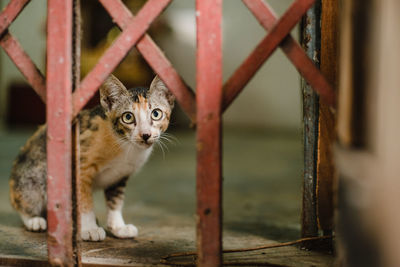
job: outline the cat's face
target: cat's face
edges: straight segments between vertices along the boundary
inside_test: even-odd
[[[108,117],[117,136],[121,141],[131,143],[143,147],[149,147],[158,140],[168,127],[171,113],[174,105],[174,97],[169,91],[161,80],[156,76],[151,84],[150,88],[140,88],[126,89],[118,79],[111,75],[102,86],[100,90],[100,98],[101,104],[105,110]]]

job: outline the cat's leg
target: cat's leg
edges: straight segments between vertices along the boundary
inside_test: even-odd
[[[105,195],[108,209],[107,214],[107,227],[110,232],[116,237],[121,238],[130,238],[138,236],[138,229],[134,225],[130,224],[125,224],[122,214],[122,210],[124,199],[124,194],[126,183],[128,177],[124,177],[117,183],[109,187],[105,191]]]
[[[15,175],[20,174],[14,171],[13,175],[10,181],[10,198],[12,206],[17,210],[27,230],[35,232],[41,231],[45,231],[47,229],[47,225],[45,217],[46,203],[46,188],[44,182],[40,182],[46,178],[42,177],[36,178],[21,176],[23,175]]]
[[[82,240],[87,241],[100,241],[105,240],[106,234],[103,228],[98,226],[96,222],[96,218],[93,209],[92,188],[91,179],[85,179],[85,176],[81,176],[80,191],[80,207],[81,215],[80,213],[81,219],[81,236]]]

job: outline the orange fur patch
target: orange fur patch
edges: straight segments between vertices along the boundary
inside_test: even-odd
[[[92,120],[92,124],[97,124],[98,130],[94,132],[88,129],[80,135],[80,140],[87,138],[102,140],[97,142],[89,142],[93,145],[85,146],[85,142],[81,142],[81,157],[82,159],[80,169],[80,192],[82,212],[90,211],[93,207],[92,196],[92,190],[93,180],[101,168],[122,152],[122,150],[113,131],[109,122],[104,120],[99,117],[97,117]]]
[[[133,103],[133,109],[148,109],[148,102],[147,98],[143,97],[142,95],[138,95],[139,102],[137,102]]]

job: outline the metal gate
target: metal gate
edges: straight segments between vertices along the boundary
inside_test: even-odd
[[[121,30],[121,34],[102,56],[97,64],[83,80],[79,80],[80,38],[80,0],[48,0],[47,37],[47,62],[46,79],[40,72],[7,29],[30,0],[11,0],[0,16],[1,45],[23,74],[32,87],[47,105],[48,205],[48,255],[50,264],[67,266],[80,265],[79,240],[79,208],[76,204],[77,192],[76,188],[79,184],[79,158],[78,125],[71,123],[80,111],[91,98],[111,72],[115,69],[134,45],[175,96],[178,103],[196,126],[197,136],[197,207],[198,222],[197,227],[198,261],[199,266],[219,266],[222,262],[222,219],[221,116],[261,66],[279,46],[310,86],[318,93],[321,101],[332,108],[335,104],[335,93],[315,64],[289,33],[314,4],[315,0],[295,0],[282,17],[278,18],[268,4],[261,0],[242,0],[268,33],[224,85],[222,81],[222,55],[221,34],[222,0],[196,0],[197,34],[197,54],[196,95],[185,83],[158,47],[146,32],[151,24],[169,4],[172,0],[148,0],[137,15],[133,16],[120,0],[99,0]],[[309,199],[305,190],[306,204],[302,213],[307,217],[315,208],[315,202]],[[311,231],[303,231],[303,235],[308,236],[318,234]],[[303,219],[303,228],[310,222]]]

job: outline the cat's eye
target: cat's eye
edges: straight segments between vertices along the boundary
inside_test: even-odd
[[[151,114],[151,118],[155,121],[157,121],[161,119],[163,114],[161,110],[159,109],[154,109]]]
[[[127,124],[131,124],[135,122],[135,119],[134,115],[130,112],[125,112],[122,116],[122,121]]]

